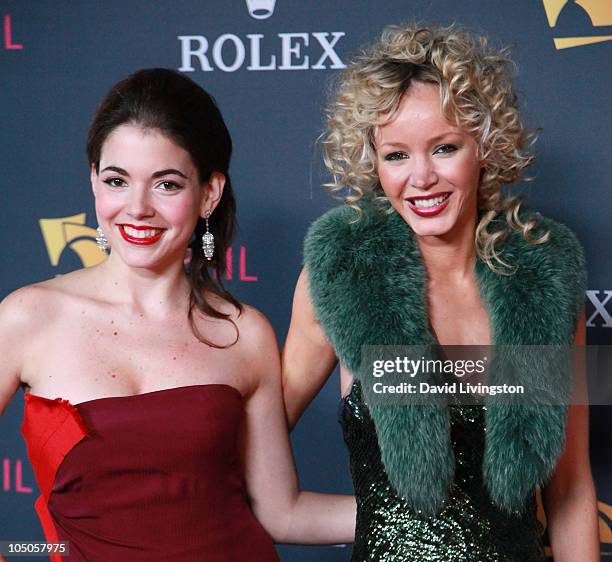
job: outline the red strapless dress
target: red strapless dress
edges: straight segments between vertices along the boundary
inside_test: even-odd
[[[133,396],[101,398],[73,405],[62,399],[53,400],[26,393],[22,431],[41,494],[35,505],[48,541],[69,540],[70,555],[64,558],[71,561],[136,561],[275,562],[279,560],[271,539],[253,515],[247,499],[239,450],[239,432],[244,420],[244,409],[241,394],[231,386],[214,384],[182,387]]]

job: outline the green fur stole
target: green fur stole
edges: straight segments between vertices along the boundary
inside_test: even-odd
[[[413,232],[398,213],[386,214],[371,203],[363,203],[361,219],[355,222],[355,211],[345,206],[333,209],[317,220],[307,233],[304,252],[310,292],[316,315],[341,362],[359,379],[362,345],[426,345],[435,343],[430,332],[426,302],[426,274]],[[477,258],[475,267],[482,299],[490,318],[492,344],[499,346],[530,345],[571,346],[585,290],[585,264],[580,244],[568,227],[539,216],[540,226],[550,232],[550,240],[542,245],[527,244],[520,233],[512,233],[503,245],[503,259],[518,268],[512,276],[498,275]],[[483,477],[491,498],[501,507],[508,510],[522,510],[527,496],[550,477],[564,445],[567,411],[566,406],[510,404],[489,405],[485,411],[486,441],[483,465]],[[454,479],[454,458],[450,438],[450,419],[447,405],[372,405],[368,406],[376,429],[384,466],[393,488],[415,509],[431,514],[438,512],[447,496]],[[525,374],[527,384],[542,374],[533,368]],[[568,390],[572,383],[564,376],[553,382]]]

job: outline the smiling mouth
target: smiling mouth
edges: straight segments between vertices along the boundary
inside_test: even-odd
[[[159,240],[165,231],[165,229],[158,228],[146,225],[139,226],[127,224],[117,224],[119,231],[124,240],[132,244],[139,245],[148,245],[153,244]]]
[[[419,216],[424,217],[430,217],[435,216],[442,212],[447,207],[451,192],[445,192],[443,193],[437,193],[425,196],[408,197],[406,200],[410,209]]]

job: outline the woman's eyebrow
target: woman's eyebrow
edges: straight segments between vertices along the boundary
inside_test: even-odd
[[[179,170],[171,168],[167,169],[166,169],[154,172],[152,175],[152,178],[157,178],[163,176],[172,174],[177,175],[185,179],[190,179],[186,175]]]
[[[107,171],[112,171],[118,173],[127,177],[129,177],[129,173],[125,170],[119,167],[115,166],[108,166],[106,167],[99,172],[101,173]]]
[[[167,169],[161,170],[154,172],[151,176],[153,179],[157,178],[172,174],[177,175],[185,179],[189,179],[190,178],[178,169],[171,168]],[[100,173],[108,171],[112,171],[118,173],[127,177],[130,177],[130,175],[127,171],[122,168],[115,166],[106,166]]]

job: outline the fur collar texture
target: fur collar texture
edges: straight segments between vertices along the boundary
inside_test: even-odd
[[[308,274],[311,297],[317,316],[340,361],[359,379],[362,345],[414,345],[435,343],[430,332],[426,302],[426,274],[415,238],[410,228],[397,213],[386,214],[370,203],[362,203],[363,217],[355,223],[355,212],[344,205],[327,212],[312,225],[305,240],[305,264]],[[520,233],[511,234],[503,245],[503,259],[519,267],[514,275],[504,276],[495,273],[478,259],[475,268],[482,298],[490,318],[492,344],[500,346],[525,345],[571,345],[585,290],[585,267],[582,248],[569,228],[540,216],[540,225],[550,232],[550,241],[541,245],[527,244]],[[486,442],[483,466],[483,477],[492,500],[505,510],[522,510],[527,496],[550,476],[564,445],[567,410],[565,406],[504,404],[488,405],[485,415]],[[369,409],[375,425],[384,466],[393,487],[416,510],[432,515],[440,510],[454,479],[454,459],[450,438],[450,420],[447,406],[433,404],[416,406],[371,404]],[[535,377],[549,376],[532,367],[524,376],[528,385]],[[570,381],[557,373],[558,383],[569,394]],[[492,372],[492,384],[503,383]]]

